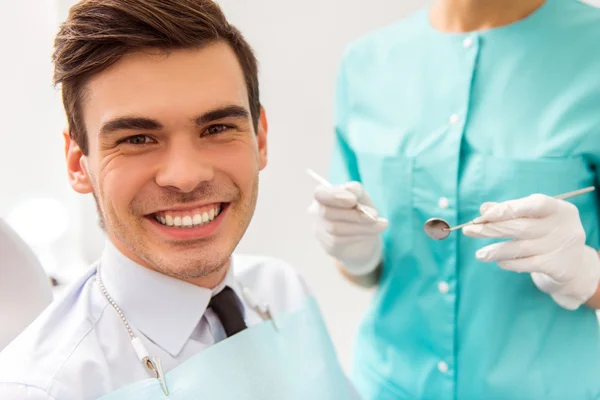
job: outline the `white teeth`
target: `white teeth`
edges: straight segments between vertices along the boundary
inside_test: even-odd
[[[200,225],[203,221],[202,216],[199,214],[195,214],[193,218],[193,224],[196,225]]]
[[[192,215],[177,216],[173,217],[172,215],[166,214],[160,216],[156,216],[155,219],[160,223],[167,226],[173,226],[183,228],[188,228],[200,226],[205,224],[215,219],[219,215],[221,211],[221,207],[217,207],[209,210],[205,212]]]

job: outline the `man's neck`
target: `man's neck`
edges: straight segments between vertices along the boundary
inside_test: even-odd
[[[504,26],[516,22],[525,18],[534,12],[544,4],[545,0],[439,0],[432,7],[430,16],[431,22],[434,28],[440,31],[453,33],[466,32],[489,29]]]

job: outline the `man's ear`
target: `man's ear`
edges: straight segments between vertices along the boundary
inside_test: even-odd
[[[91,183],[91,177],[88,170],[86,162],[86,157],[81,150],[78,144],[72,138],[68,129],[63,130],[63,135],[65,142],[65,151],[68,175],[69,182],[72,188],[77,192],[83,194],[93,193],[93,187]]]
[[[267,141],[268,123],[265,108],[261,107],[257,136],[258,143],[259,159],[259,169],[261,170],[265,168],[267,164],[268,157],[267,156]]]

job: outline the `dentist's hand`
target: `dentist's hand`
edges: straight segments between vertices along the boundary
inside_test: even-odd
[[[378,213],[373,207],[373,203],[361,184],[357,182],[351,182],[346,184],[332,187],[320,186],[316,188],[314,195],[315,201],[311,207],[311,211],[318,213],[316,236],[324,249],[327,253],[338,260],[351,275],[359,276],[368,274],[376,269],[381,262],[383,245],[381,233],[387,228],[388,223],[385,219],[378,217]],[[360,203],[367,208],[370,214],[378,218],[377,223],[353,207]]]
[[[482,238],[509,238],[515,240],[489,245],[476,252],[476,258],[486,262],[497,262],[500,267],[506,270],[530,273],[534,283],[542,291],[552,296],[556,303],[567,309],[574,310],[591,298],[597,290],[600,279],[600,259],[597,251],[585,244],[586,236],[580,220],[578,209],[573,204],[544,195],[536,194],[521,199],[498,203],[486,203],[481,206],[481,220],[489,222],[485,224],[463,227],[463,233],[468,236]]]

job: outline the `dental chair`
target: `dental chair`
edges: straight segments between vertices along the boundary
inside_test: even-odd
[[[0,351],[22,332],[52,301],[52,287],[50,279],[45,272],[31,249],[6,222],[0,219]]]

